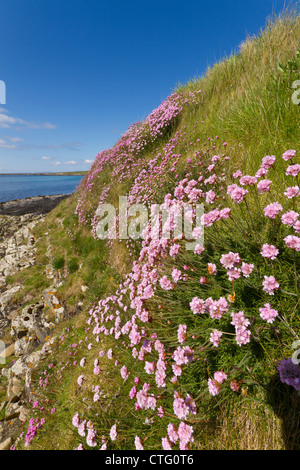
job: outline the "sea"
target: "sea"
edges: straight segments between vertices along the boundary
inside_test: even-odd
[[[84,176],[85,175],[0,175],[0,203],[17,199],[24,199],[29,197],[38,196],[61,195],[72,194],[77,188]]]

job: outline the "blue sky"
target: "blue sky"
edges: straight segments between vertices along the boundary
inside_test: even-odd
[[[0,0],[0,78],[6,85],[6,101],[0,105],[0,172],[36,172],[71,171],[88,169],[96,154],[102,150],[111,147],[133,122],[142,120],[168,96],[178,84],[203,75],[208,67],[236,50],[247,35],[255,35],[264,27],[268,16],[281,11],[286,2],[282,0],[218,0],[212,1],[193,0],[109,1],[90,0]]]

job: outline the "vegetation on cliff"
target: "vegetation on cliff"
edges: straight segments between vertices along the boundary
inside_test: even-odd
[[[299,348],[299,258],[300,254],[299,185],[299,107],[293,98],[293,83],[299,79],[300,62],[299,51],[300,23],[298,13],[286,14],[269,22],[259,36],[246,39],[237,52],[209,69],[205,76],[178,87],[144,122],[134,123],[112,148],[100,152],[74,195],[60,204],[36,230],[38,252],[35,276],[44,275],[46,243],[52,246],[53,269],[60,272],[63,281],[58,291],[70,315],[53,332],[51,354],[34,372],[31,419],[25,426],[16,448],[47,449],[300,449],[300,371],[296,352]],[[205,209],[200,223],[204,234],[204,244],[196,227],[192,235],[200,242],[188,250],[186,236],[154,237],[146,220],[142,238],[99,239],[99,204],[108,204],[118,209],[120,196],[127,197],[128,209],[140,203],[149,211],[154,204],[169,213],[198,205]],[[166,220],[163,228],[173,230],[172,220]]]

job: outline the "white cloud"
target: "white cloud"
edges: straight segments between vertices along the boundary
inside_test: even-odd
[[[60,161],[56,161],[52,162],[53,165],[58,166],[62,164]]]
[[[16,149],[17,147],[16,145],[7,143],[4,139],[0,139],[0,148],[7,149]]]
[[[93,163],[93,160],[86,159],[84,162],[85,164],[89,164]]]
[[[51,157],[44,156],[40,157],[43,159],[41,160],[51,160]]]
[[[74,161],[66,161],[68,162],[63,162],[67,165],[75,165],[78,163]]]
[[[6,137],[4,138],[12,142],[23,142],[23,139],[19,137],[4,136]]]
[[[34,129],[55,129],[56,127],[57,126],[53,124],[48,122],[40,123],[36,123],[25,121],[25,120],[8,115],[9,111],[3,108],[0,108],[0,127],[2,128],[6,128],[8,129],[13,127],[14,126],[19,125],[23,128]]]

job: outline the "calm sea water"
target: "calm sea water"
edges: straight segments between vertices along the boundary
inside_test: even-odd
[[[52,175],[48,176],[34,175],[0,175],[0,202],[5,202],[10,200],[21,199],[34,196],[61,195],[73,193],[81,181],[83,177],[82,175],[63,176]]]

